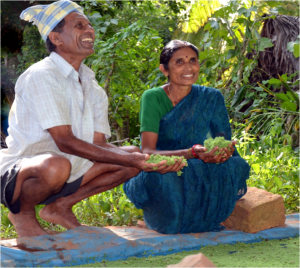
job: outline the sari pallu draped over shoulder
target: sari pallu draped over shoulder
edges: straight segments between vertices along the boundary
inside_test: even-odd
[[[223,163],[218,164],[212,163],[205,163],[199,159],[188,159],[188,167],[183,168],[183,173],[180,177],[174,172],[163,174],[155,172],[142,172],[124,184],[124,191],[137,208],[144,210],[144,220],[148,228],[165,234],[190,233],[212,231],[217,231],[222,229],[221,223],[230,215],[234,208],[236,201],[244,195],[247,189],[246,182],[249,176],[250,167],[235,149],[233,156]],[[228,115],[222,94],[217,89],[194,85],[190,93],[177,105],[169,112],[163,116],[160,122],[157,150],[174,150],[191,148],[194,144],[204,144],[204,140],[209,137],[224,136],[226,140],[231,140],[231,130]]]

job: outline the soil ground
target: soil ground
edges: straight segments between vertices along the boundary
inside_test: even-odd
[[[252,243],[250,244],[240,243],[232,245],[226,244],[215,246],[206,246],[198,250],[181,252],[164,256],[152,256],[140,258],[132,257],[126,260],[116,261],[104,261],[91,264],[81,265],[75,267],[165,267],[171,264],[177,264],[186,256],[202,252],[207,257],[218,267],[299,267],[299,237],[293,238],[275,240],[263,241],[259,243]]]

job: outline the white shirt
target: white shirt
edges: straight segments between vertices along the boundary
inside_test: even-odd
[[[22,74],[17,81],[15,89],[15,99],[10,112],[9,119],[8,137],[6,139],[7,149],[0,150],[1,170],[1,176],[21,158],[30,158],[37,155],[48,153],[53,153],[61,155],[67,158],[71,163],[72,167],[69,182],[76,180],[88,171],[92,167],[93,162],[77,156],[63,153],[59,150],[47,129],[57,126],[64,125],[71,125],[73,133],[76,137],[89,143],[93,143],[94,132],[99,132],[109,136],[111,135],[108,119],[108,101],[107,96],[103,89],[98,85],[93,71],[82,63],[78,72],[66,61],[56,53],[52,52],[50,56],[33,65]],[[81,84],[78,82],[80,76]]]

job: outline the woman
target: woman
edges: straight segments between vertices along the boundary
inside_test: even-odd
[[[178,177],[176,172],[184,166],[180,161],[171,166],[150,173],[142,172],[124,184],[124,191],[137,208],[144,210],[144,219],[148,228],[165,234],[216,231],[221,229],[220,223],[224,221],[233,211],[236,201],[246,193],[246,181],[249,175],[249,165],[239,155],[234,146],[237,142],[231,141],[230,149],[223,149],[222,154],[214,155],[218,147],[214,148],[211,152],[206,152],[207,149],[202,146],[205,139],[222,135],[227,140],[231,140],[231,130],[227,112],[222,94],[216,89],[198,85],[194,85],[198,78],[200,66],[198,60],[199,52],[195,46],[185,41],[173,40],[166,45],[160,55],[160,69],[164,75],[168,77],[168,83],[161,87],[148,90],[144,92],[141,101],[140,122],[141,140],[143,153],[154,154],[184,156],[188,162],[188,167],[183,168],[183,174]]]

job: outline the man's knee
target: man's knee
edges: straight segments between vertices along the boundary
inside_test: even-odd
[[[66,158],[62,156],[58,155],[52,155],[51,157],[44,159],[44,160],[41,167],[43,176],[44,179],[51,189],[55,190],[59,190],[69,178],[71,170],[71,165],[70,161]]]

